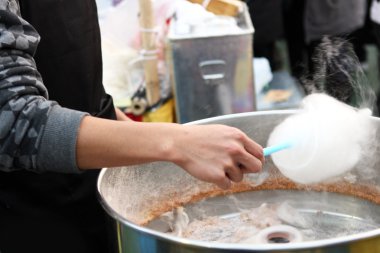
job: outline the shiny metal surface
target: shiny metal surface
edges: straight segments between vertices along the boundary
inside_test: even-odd
[[[204,35],[190,34],[186,36],[176,34],[172,24],[168,37],[169,45],[167,58],[174,90],[176,99],[176,113],[178,122],[183,123],[206,118],[233,113],[247,112],[255,110],[252,57],[253,27],[246,6],[244,11],[241,15],[238,25],[242,32],[237,33],[206,36]]]
[[[373,178],[361,177],[358,173],[356,182],[344,181],[332,184],[327,188],[322,187],[315,191],[311,187],[308,191],[303,188],[288,189],[286,184],[275,184],[283,179],[272,163],[268,161],[262,175],[251,175],[245,178],[245,183],[253,186],[259,181],[270,182],[270,189],[237,190],[231,194],[222,192],[212,185],[195,180],[173,164],[165,163],[155,163],[138,166],[131,166],[120,169],[103,169],[98,182],[98,188],[102,204],[118,224],[119,242],[119,252],[138,253],[151,253],[246,252],[279,252],[283,253],[292,252],[323,253],[380,252],[380,205],[365,199],[353,196],[357,193],[365,195],[371,189],[369,196],[376,197],[380,196],[380,181],[379,160],[372,163],[377,174]],[[312,219],[319,233],[315,240],[284,244],[244,244],[212,243],[181,238],[164,233],[167,229],[167,225],[156,218],[157,215],[169,210],[175,206],[184,205],[191,219],[197,218],[201,214],[196,210],[200,210],[208,215],[232,215],[237,212],[239,207],[256,207],[262,203],[277,203],[285,200],[291,202],[293,207]],[[223,116],[195,122],[190,124],[210,124],[219,123],[238,127],[261,144],[265,146],[268,136],[274,127],[295,111],[272,111],[270,112],[257,112]],[[345,193],[345,189],[350,189],[354,186],[355,191],[345,194],[330,192],[335,184],[340,187],[336,190]],[[194,196],[212,196],[201,201],[194,201]],[[379,118],[373,118],[374,125],[380,126]],[[341,235],[341,230],[346,230],[347,234]],[[368,187],[361,192],[361,186]],[[140,225],[149,223],[147,227]]]

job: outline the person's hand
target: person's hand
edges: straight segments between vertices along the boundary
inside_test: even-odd
[[[175,139],[174,148],[179,155],[177,160],[173,161],[178,165],[184,169],[193,176],[201,180],[213,183],[224,189],[228,189],[231,185],[231,181],[240,182],[243,178],[243,173],[259,172],[262,168],[264,161],[263,148],[251,139],[239,129],[222,125],[200,125],[184,126],[184,133]]]
[[[181,167],[191,175],[201,180],[217,184],[221,188],[226,189],[231,186],[231,181],[238,182],[243,179],[243,173],[259,172],[264,164],[263,148],[238,129],[223,125],[185,125],[170,123],[125,122],[101,119],[96,117],[86,116],[82,120],[77,143],[77,165],[81,170],[103,167],[117,167],[159,161],[173,162]]]
[[[132,121],[126,114],[117,107],[115,107],[115,111],[117,120],[120,121]]]

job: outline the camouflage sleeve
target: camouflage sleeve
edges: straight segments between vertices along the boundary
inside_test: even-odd
[[[79,171],[76,165],[76,154],[75,149],[78,127],[85,113],[62,108],[57,103],[47,100],[47,91],[37,70],[33,56],[39,42],[39,36],[33,27],[20,17],[17,0],[0,0],[0,170],[7,171],[24,169],[39,172],[50,171],[71,173]]]

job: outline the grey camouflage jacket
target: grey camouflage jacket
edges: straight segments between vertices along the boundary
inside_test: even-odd
[[[33,58],[40,39],[38,34],[33,27],[20,17],[18,5],[16,0],[0,0],[0,167],[0,171],[27,170],[38,172],[51,171],[68,173],[79,172],[76,163],[76,145],[77,135],[80,123],[85,113],[60,107],[56,102],[48,100],[48,94]]]

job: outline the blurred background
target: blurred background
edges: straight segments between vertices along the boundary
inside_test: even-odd
[[[379,94],[379,44],[378,40],[380,17],[378,1],[366,0],[247,0],[243,1],[235,0],[153,0],[148,7],[137,0],[97,0],[102,36],[103,62],[104,74],[103,78],[106,89],[114,98],[117,106],[123,109],[127,115],[136,120],[145,121],[166,121],[183,123],[209,117],[248,111],[286,109],[297,108],[303,97],[316,90],[310,87],[322,63],[316,60],[315,53],[326,36],[342,39],[351,43],[359,65],[365,76],[359,83],[363,89],[373,90],[374,94]],[[377,103],[372,108],[377,115]],[[152,78],[152,65],[155,69]],[[151,8],[151,12],[145,8]]]

